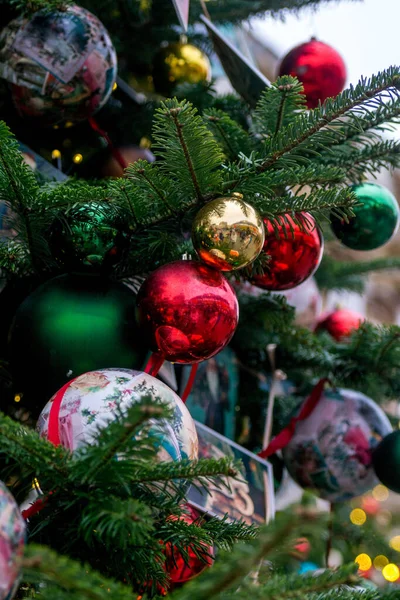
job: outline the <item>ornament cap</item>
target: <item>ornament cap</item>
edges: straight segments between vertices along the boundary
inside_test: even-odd
[[[238,192],[234,192],[230,195],[235,198],[242,199],[244,198],[243,194],[242,194]]]

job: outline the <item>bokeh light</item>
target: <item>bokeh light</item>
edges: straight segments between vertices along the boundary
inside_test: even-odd
[[[83,158],[82,154],[78,153],[73,156],[73,162],[76,164],[78,164],[82,162]]]
[[[52,159],[57,159],[61,158],[61,154],[60,150],[56,149],[54,149],[51,154]]]
[[[372,491],[372,495],[374,499],[380,502],[386,501],[389,495],[389,491],[387,487],[381,484],[377,484]]]
[[[382,573],[382,574],[386,581],[392,582],[397,581],[400,575],[400,571],[396,564],[392,564],[394,563],[389,563],[383,568]]]
[[[390,541],[390,546],[396,551],[400,552],[400,535],[396,535],[398,536],[394,536]]]
[[[360,571],[367,571],[371,568],[372,564],[372,561],[369,555],[364,553],[360,553],[355,559],[355,563],[357,563]]]
[[[351,511],[351,512],[349,517],[351,522],[355,525],[359,526],[363,525],[366,521],[367,520],[367,516],[364,510],[360,508],[356,508]]]
[[[378,570],[382,570],[385,566],[389,564],[389,560],[386,556],[382,555],[379,555],[375,557],[373,561],[373,566]]]

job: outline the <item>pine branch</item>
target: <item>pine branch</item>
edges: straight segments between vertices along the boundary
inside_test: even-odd
[[[339,261],[332,259],[329,255],[325,254],[322,259],[320,267],[315,275],[316,280],[319,288],[325,290],[348,290],[360,292],[363,288],[364,281],[364,277],[372,272],[383,270],[400,268],[400,259],[396,257],[381,258],[370,261]]]
[[[382,168],[388,168],[393,169],[399,167],[400,163],[400,143],[393,141],[380,141],[380,142],[368,144],[361,148],[353,147],[346,145],[336,147],[328,153],[323,153],[320,159],[325,165],[333,165],[347,170],[346,180],[352,183],[362,180],[367,174],[373,175]]]
[[[247,155],[251,153],[252,147],[251,141],[248,134],[242,128],[242,127],[221,110],[213,109],[209,109],[203,113],[203,118],[228,159],[235,160],[241,153]]]
[[[272,137],[277,135],[282,127],[287,127],[291,123],[298,112],[306,109],[306,100],[304,94],[303,85],[295,78],[291,76],[279,77],[272,85],[263,92],[255,110],[253,114],[254,128],[257,134],[267,135]]]

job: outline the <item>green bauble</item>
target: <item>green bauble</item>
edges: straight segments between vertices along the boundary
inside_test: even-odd
[[[85,372],[102,368],[128,368],[140,370],[145,357],[146,349],[137,331],[135,316],[136,294],[125,285],[111,282],[98,276],[62,275],[43,284],[22,303],[16,313],[9,337],[9,353],[15,393],[21,397],[20,406],[28,408],[35,417],[52,395],[67,381]]]
[[[396,493],[400,493],[400,430],[395,430],[384,438],[373,452],[372,457],[373,467],[378,478],[384,485]]]
[[[51,228],[49,242],[54,257],[66,270],[81,272],[105,272],[120,260],[123,252],[128,246],[128,234],[120,217],[112,206],[92,202],[86,205],[78,206],[56,218]]]
[[[351,187],[361,204],[353,208],[355,216],[347,222],[331,215],[331,227],[336,237],[346,246],[352,249],[365,251],[377,249],[389,241],[398,229],[400,212],[398,204],[393,194],[383,186],[373,183],[362,183]]]

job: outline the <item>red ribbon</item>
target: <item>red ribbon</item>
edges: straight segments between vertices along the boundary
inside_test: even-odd
[[[144,372],[149,374],[154,377],[156,377],[156,376],[160,370],[164,362],[164,358],[159,354],[155,353],[152,353],[144,369]]]
[[[101,129],[96,120],[92,117],[89,118],[89,123],[92,129],[102,137],[103,137],[107,144],[114,158],[118,163],[124,171],[128,166],[128,164],[118,149],[116,149],[112,141],[107,132]]]
[[[299,413],[296,417],[292,418],[288,426],[279,433],[270,443],[267,448],[257,454],[262,458],[266,458],[270,456],[285,447],[293,437],[297,423],[300,421],[305,420],[313,411],[317,405],[322,395],[324,389],[325,383],[329,381],[326,377],[319,381],[312,391],[309,397],[305,401],[302,406]]]
[[[51,492],[48,494],[49,495],[42,498],[38,498],[29,508],[21,512],[22,516],[25,520],[27,520],[35,515],[43,509],[46,505],[48,501],[49,497],[53,492]]]
[[[59,428],[59,416],[61,404],[65,393],[71,384],[75,379],[68,382],[57,392],[51,405],[49,416],[48,431],[48,439],[52,444],[56,446],[60,445]]]
[[[192,389],[195,379],[198,368],[198,363],[196,363],[191,365],[191,369],[189,377],[181,398],[184,403],[186,403],[186,401]]]

